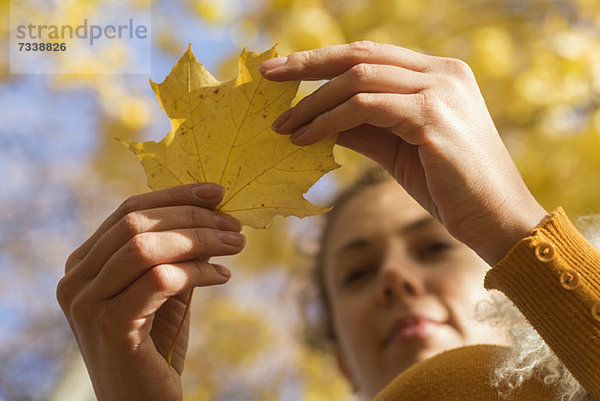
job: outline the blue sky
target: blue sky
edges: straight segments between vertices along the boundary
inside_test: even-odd
[[[14,347],[36,317],[48,315],[60,322],[47,340],[67,344],[71,336],[55,297],[56,284],[62,275],[64,263],[69,253],[91,234],[91,228],[82,224],[75,199],[80,196],[67,184],[83,170],[94,154],[99,136],[100,103],[95,91],[84,88],[68,88],[59,91],[50,89],[47,75],[18,75],[0,84],[0,106],[2,121],[0,125],[0,170],[3,178],[0,182],[0,244],[17,244],[25,250],[16,255],[0,252],[0,276],[7,278],[0,286],[0,347]],[[152,33],[156,34],[162,29],[172,29],[183,54],[189,42],[196,57],[214,74],[223,58],[241,53],[241,47],[234,40],[236,33],[233,26],[243,10],[243,5],[231,25],[210,25],[201,22],[197,16],[183,11],[182,3],[157,2],[152,12]],[[43,400],[60,373],[60,369],[44,351],[44,344],[31,344],[29,351],[17,349],[9,362],[16,382],[32,400]],[[170,126],[154,97],[148,79],[161,83],[181,55],[166,54],[153,44],[150,74],[114,75],[115,80],[126,79],[127,89],[152,99],[152,112],[161,114],[144,132],[154,140],[160,140]],[[327,177],[310,191],[308,198],[320,204],[326,204],[336,181]],[[249,50],[264,51],[273,44],[263,37],[257,43],[248,43]],[[298,229],[308,222],[293,218]],[[106,214],[117,205],[104,205]],[[99,182],[97,192],[105,185]],[[0,387],[0,401],[4,398]]]
[[[3,177],[0,181],[0,242],[17,243],[25,247],[28,265],[35,265],[35,274],[24,276],[23,261],[0,251],[0,275],[6,278],[0,286],[0,343],[3,347],[18,341],[33,318],[49,304],[56,315],[60,313],[55,297],[55,286],[62,272],[67,253],[49,256],[47,247],[53,247],[59,237],[64,241],[57,245],[73,248],[89,234],[88,229],[80,225],[73,198],[66,185],[71,171],[75,175],[79,166],[84,165],[94,152],[98,133],[99,104],[95,92],[88,89],[49,90],[46,75],[17,75],[0,84],[0,106],[2,122],[0,126],[0,171]],[[195,16],[182,12],[182,7],[162,1],[153,11],[153,25],[170,21],[184,51],[190,41],[194,52],[210,71],[214,71],[223,58],[237,51],[231,39],[231,30],[226,26],[218,27],[205,25]],[[34,399],[41,399],[36,393],[47,391],[58,373],[44,355],[19,356],[17,349],[12,360],[15,378]],[[130,75],[125,77],[132,88],[141,88],[145,95],[153,96],[148,80],[162,81],[176,61],[176,57],[161,52],[156,45],[152,47],[152,74]],[[150,127],[150,132],[162,132],[168,125],[166,117],[161,119],[162,127]],[[32,229],[24,232],[25,225]],[[0,388],[0,401],[4,397]],[[67,329],[65,321],[61,330]]]

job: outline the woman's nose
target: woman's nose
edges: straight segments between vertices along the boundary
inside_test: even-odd
[[[422,280],[416,263],[408,258],[402,257],[396,255],[385,259],[380,269],[380,274],[378,286],[378,296],[383,305],[388,305],[391,303],[400,301],[406,298],[417,297],[424,293]]]

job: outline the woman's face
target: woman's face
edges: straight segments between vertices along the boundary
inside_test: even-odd
[[[470,249],[450,235],[442,224],[435,220],[398,185],[391,181],[372,186],[349,200],[333,221],[325,254],[325,283],[330,301],[333,324],[338,340],[336,354],[342,370],[357,391],[371,398],[403,370],[442,351],[465,345],[480,343],[502,343],[495,330],[474,320],[475,303],[488,297],[483,285],[483,278],[489,266]]]

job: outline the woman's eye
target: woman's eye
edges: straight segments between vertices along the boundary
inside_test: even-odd
[[[360,269],[355,269],[348,272],[344,278],[343,283],[346,285],[351,284],[360,280],[369,274],[370,270],[365,268],[358,268]]]
[[[425,254],[429,255],[432,254],[438,254],[443,252],[451,248],[451,244],[444,242],[434,242],[427,246],[425,250]]]

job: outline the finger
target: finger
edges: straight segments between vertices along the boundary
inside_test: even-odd
[[[425,71],[431,63],[432,57],[401,47],[388,44],[382,44],[364,41],[341,45],[330,46],[312,50],[293,53],[285,58],[277,58],[268,60],[262,63],[259,68],[265,78],[276,81],[295,80],[313,80],[330,79],[345,72],[353,66],[362,63],[392,65],[416,71]]]
[[[170,298],[183,293],[194,287],[201,286],[208,286],[224,284],[229,280],[231,273],[226,267],[199,260],[195,260],[180,263],[162,264],[148,270],[123,292],[109,301],[109,307],[115,311],[114,315],[120,317],[122,324],[146,317],[154,313]]]
[[[383,129],[368,125],[364,125],[341,133],[338,137],[337,144],[358,152],[376,162],[389,172],[397,181],[413,198],[422,200],[422,206],[431,213],[434,217],[439,218],[439,213],[437,207],[429,195],[421,192],[427,191],[427,187],[422,185],[427,179],[417,146],[408,143],[389,130]]]
[[[400,94],[359,93],[340,105],[331,110],[321,114],[310,123],[298,129],[292,134],[291,139],[294,144],[303,146],[315,143],[338,132],[346,131],[364,124],[367,124],[382,128],[388,128],[404,140],[414,145],[418,145],[424,142],[423,130],[424,124],[420,107],[422,101],[419,94],[412,94],[408,95]]]
[[[400,184],[412,194],[414,193],[411,187],[414,183],[420,183],[426,181],[425,173],[419,155],[418,148],[404,141],[391,131],[379,128],[369,125],[363,125],[356,128],[340,133],[338,137],[337,144],[360,153],[374,161],[380,165],[396,178]]]
[[[136,210],[125,215],[116,223],[106,231],[94,245],[76,269],[81,270],[76,273],[81,275],[81,279],[88,280],[96,276],[108,259],[132,238],[136,235],[146,232],[156,232],[188,228],[209,228],[227,231],[234,231],[239,232],[241,228],[241,223],[233,217],[203,207],[184,205],[158,208],[146,210]]]
[[[336,143],[339,145],[357,152],[372,160],[380,165],[391,173],[394,164],[397,147],[401,139],[396,136],[393,132],[370,125],[364,124],[352,129],[341,132]]]
[[[337,106],[358,93],[398,93],[405,94],[416,93],[427,88],[430,81],[425,74],[420,73],[396,66],[361,63],[354,66],[347,71],[334,78],[311,94],[302,99],[296,106],[282,114],[273,124],[276,131],[283,134],[289,134],[299,127],[310,122],[320,114]]]
[[[230,231],[222,231],[205,228],[195,228],[153,233],[142,233],[135,236],[114,254],[90,284],[93,289],[92,294],[98,299],[107,299],[115,296],[129,286],[147,271],[160,264],[178,263],[200,258],[209,258],[213,256],[233,255],[238,253],[242,250],[245,243],[245,238],[243,234]]]
[[[134,211],[149,209],[167,206],[186,205],[192,205],[210,208],[216,207],[222,198],[224,192],[224,188],[216,184],[210,183],[200,183],[173,187],[130,197],[119,206],[117,210],[110,215],[101,225],[92,236],[71,254],[66,265],[66,274],[75,266],[78,261],[82,260],[89,251],[102,235],[125,215]]]

